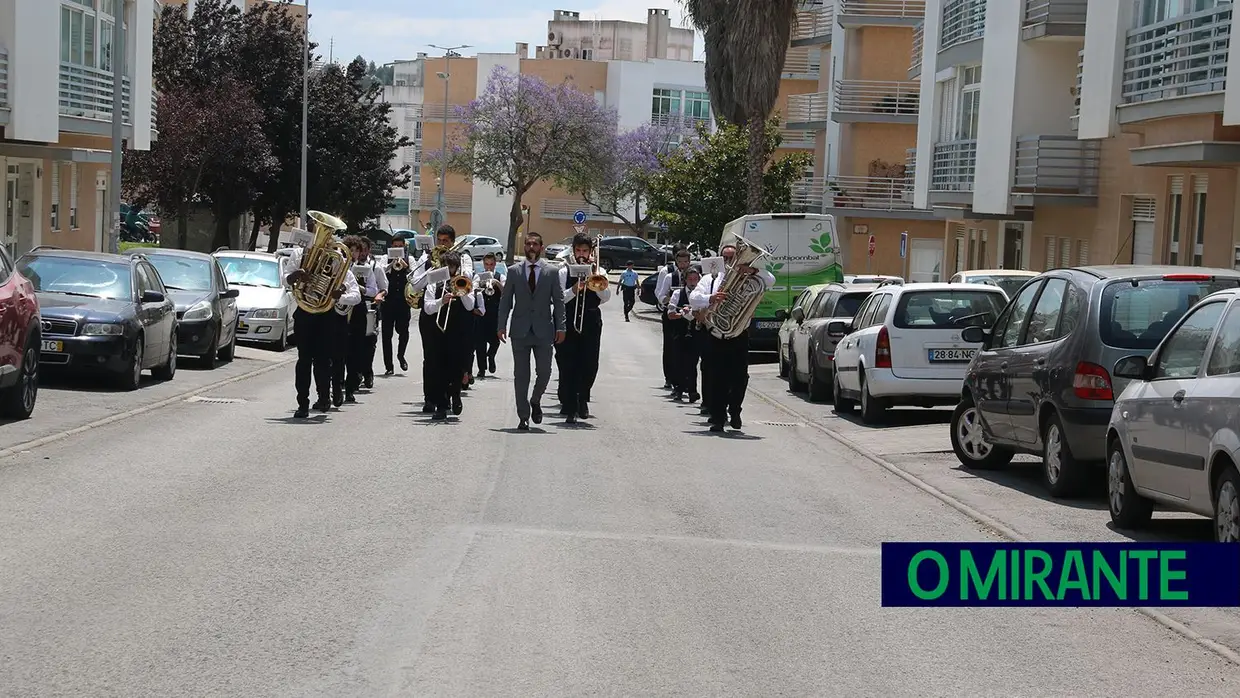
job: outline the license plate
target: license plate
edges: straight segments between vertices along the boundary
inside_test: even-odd
[[[783,324],[779,321],[758,321],[754,323],[756,329],[777,329]]]
[[[932,349],[928,351],[929,361],[933,363],[962,363],[971,361],[976,354],[976,349]]]
[[[63,341],[43,340],[41,343],[41,351],[48,352],[63,352]]]

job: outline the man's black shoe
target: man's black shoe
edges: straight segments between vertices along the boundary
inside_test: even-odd
[[[664,386],[663,387],[664,390],[674,390],[673,385],[669,382],[665,382]]]
[[[523,420],[519,422],[518,427],[517,426],[518,431],[529,431],[530,428],[528,422]]]
[[[488,358],[488,369],[492,374],[496,373],[496,364],[494,358]]]
[[[694,403],[698,401],[701,397],[699,393],[689,393],[689,402]]]
[[[313,405],[313,409],[320,412],[328,412],[330,408],[330,403],[324,399],[320,399]]]
[[[453,414],[458,416],[462,413],[463,409],[463,404],[460,396],[454,396],[452,399],[452,410]]]
[[[682,400],[683,395],[681,390],[677,389],[672,391],[671,399],[678,402]]]
[[[367,389],[372,389],[374,384],[373,376],[369,375],[364,379],[363,385]]]
[[[536,402],[531,404],[531,415],[532,421],[536,424],[541,424],[543,419],[543,412],[541,406]]]
[[[630,319],[628,315],[626,315],[625,318],[625,322],[630,322]]]
[[[422,413],[427,413],[427,414],[435,412],[435,406],[429,402],[424,402],[422,409]]]
[[[593,416],[589,410],[586,402],[582,402],[578,409],[576,413],[580,419],[589,419]]]
[[[565,424],[577,424],[577,418],[574,414],[570,412],[567,416],[565,420]]]
[[[732,415],[730,422],[731,427],[738,430],[742,428],[742,421],[739,415]]]
[[[349,403],[356,403],[356,398],[352,392],[347,392],[344,397],[344,402]]]
[[[298,407],[294,413],[294,418],[301,419],[308,418],[309,414],[309,410],[308,406],[303,405]]]
[[[716,424],[712,423],[710,427],[710,431],[718,433],[724,431],[724,426],[721,424]]]
[[[333,391],[332,402],[336,407],[340,407],[344,401],[344,395],[342,391]]]
[[[384,376],[390,376],[394,375],[394,369],[388,366],[385,370]]]
[[[447,419],[447,415],[446,410],[441,409],[437,409],[434,413],[432,417],[433,421],[443,421]]]
[[[401,357],[398,361],[402,371],[408,371],[408,366],[407,362],[405,358]]]

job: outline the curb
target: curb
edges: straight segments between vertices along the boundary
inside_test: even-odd
[[[660,321],[657,311],[654,313],[644,313],[636,310],[631,314],[642,320],[654,323],[659,323]]]
[[[855,442],[785,405],[763,391],[750,387],[747,392],[778,410],[798,419],[808,426],[821,432],[850,451],[875,464],[985,528],[993,535],[1011,542],[1026,543],[1034,541],[990,516],[947,494],[890,461],[867,450]],[[1134,611],[1233,664],[1240,666],[1240,653],[1195,631],[1182,623],[1151,607],[1133,607]]]
[[[266,373],[295,362],[295,357],[270,363],[269,365],[154,402],[122,413],[105,417],[89,423],[60,432],[21,443],[0,450],[0,459],[8,458],[57,441],[136,416],[147,413],[207,392]]]

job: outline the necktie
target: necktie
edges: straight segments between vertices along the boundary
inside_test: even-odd
[[[537,278],[536,274],[537,268],[536,264],[529,264],[529,288],[532,294],[536,291],[537,282]]]

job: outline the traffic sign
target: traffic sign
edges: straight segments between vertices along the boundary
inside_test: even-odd
[[[876,239],[874,235],[869,235],[869,244],[868,248],[870,257],[874,256],[876,249]]]
[[[661,232],[665,233],[668,232],[668,225],[664,222],[663,222],[659,225]]]
[[[585,224],[587,216],[584,210],[577,210],[574,215],[574,220],[575,224],[580,225]]]
[[[576,234],[582,234],[586,232],[586,227],[583,225],[575,225],[574,228]]]
[[[908,236],[908,232],[902,232],[900,242],[900,258],[903,259],[907,257]]]

